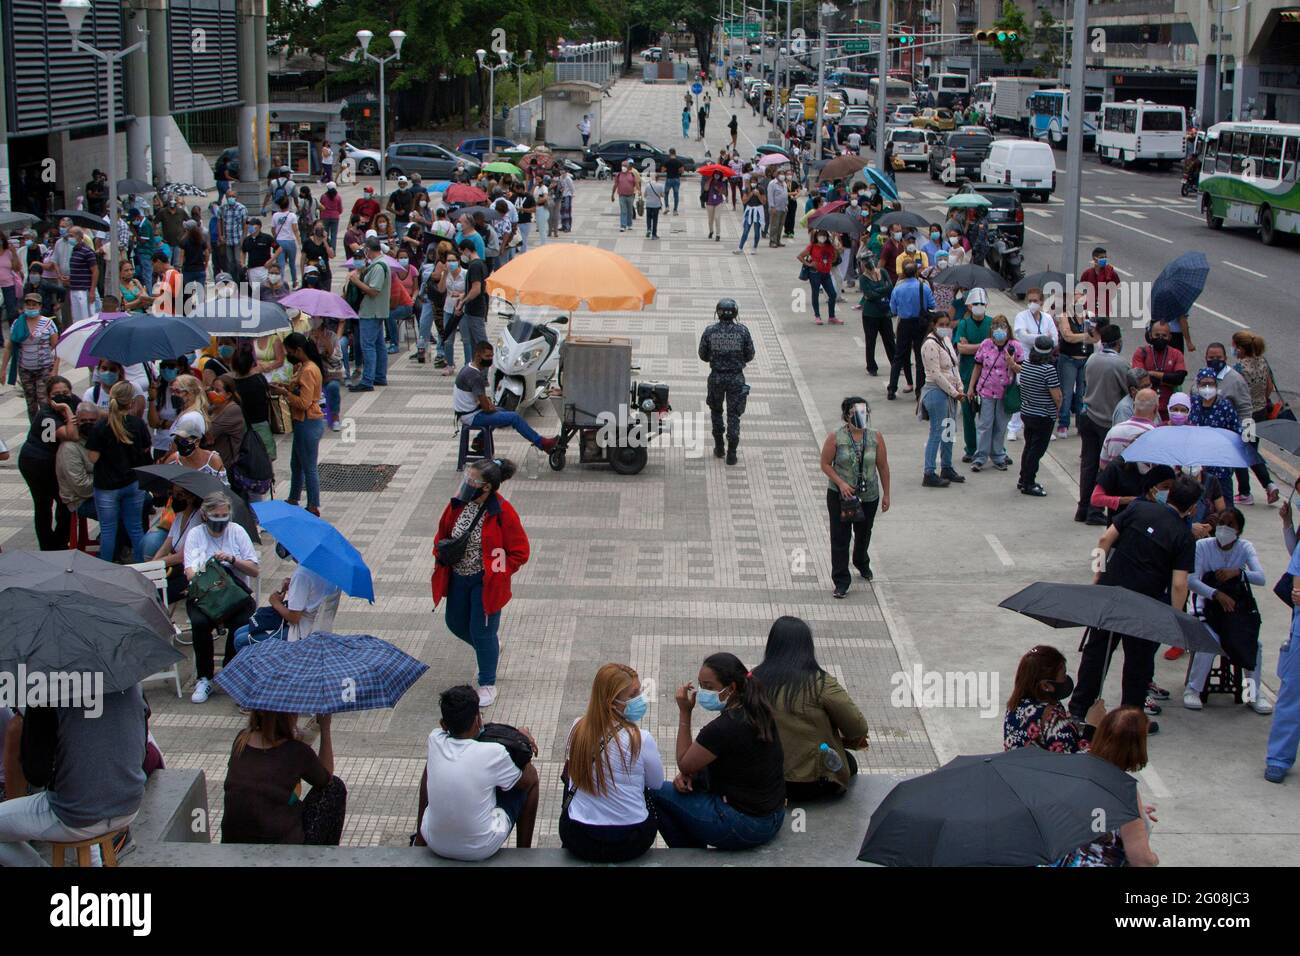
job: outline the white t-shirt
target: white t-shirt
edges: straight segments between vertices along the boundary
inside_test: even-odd
[[[1033,347],[1035,339],[1040,335],[1048,335],[1052,340],[1054,345],[1059,344],[1059,332],[1054,318],[1044,310],[1040,311],[1037,316],[1027,309],[1017,314],[1013,324],[1013,336],[1030,351]]]
[[[332,598],[337,599],[341,589],[314,572],[301,566],[297,566],[290,578],[290,584],[285,600],[286,607],[290,610],[304,612],[298,623],[290,627],[288,641],[294,641],[307,637],[315,630],[315,623],[327,601]]]
[[[274,214],[272,218],[273,237],[277,243],[286,242],[297,242],[293,228],[299,221],[298,215],[290,211],[282,211]]]
[[[516,767],[505,748],[499,744],[454,738],[440,727],[428,737],[428,806],[421,822],[421,834],[431,850],[440,856],[465,861],[489,859],[506,842],[511,827],[508,814],[496,804],[496,788],[512,789],[523,773]]]
[[[854,150],[858,150],[861,144],[861,136],[856,130],[848,135],[847,140],[849,147]]]
[[[97,407],[103,410],[109,409],[111,386],[95,383],[82,394],[82,401],[92,402]],[[133,379],[128,372],[125,380],[131,383],[133,387],[133,397],[138,397],[145,393]],[[95,394],[97,384],[99,385],[99,393],[97,398]]]
[[[240,560],[258,564],[258,556],[247,532],[232,520],[218,537],[214,538],[206,523],[196,523],[185,537],[184,564],[186,571],[200,571],[208,560],[217,553],[231,554]],[[239,574],[240,578],[248,583],[247,575]]]
[[[606,777],[607,791],[602,798],[581,790],[576,791],[569,807],[569,817],[576,822],[601,826],[628,826],[642,823],[648,815],[644,791],[656,789],[664,782],[664,770],[656,742],[649,732],[641,730],[641,745],[635,762],[630,760],[631,733],[622,728],[606,745],[612,778]]]

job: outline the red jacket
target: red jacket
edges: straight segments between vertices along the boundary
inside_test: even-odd
[[[484,576],[483,583],[483,600],[485,613],[490,615],[501,611],[511,598],[510,580],[513,574],[528,561],[530,552],[528,540],[517,513],[509,502],[498,494],[491,496],[486,504],[486,513],[481,522]],[[445,509],[439,523],[435,540],[440,540],[450,537],[457,518],[465,503],[454,497]],[[431,583],[435,608],[448,592],[452,573],[451,568],[435,565]]]

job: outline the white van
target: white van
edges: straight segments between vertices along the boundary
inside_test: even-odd
[[[1023,197],[1035,192],[1042,201],[1046,201],[1055,188],[1055,159],[1051,146],[1045,142],[1016,139],[1002,139],[993,141],[988,157],[981,163],[981,181],[988,183],[995,183],[1013,186]]]

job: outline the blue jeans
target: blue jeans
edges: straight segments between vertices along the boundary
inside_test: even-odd
[[[635,205],[635,197],[630,195],[626,196],[619,194],[618,199],[621,228],[630,228],[634,221]]]
[[[339,219],[322,219],[326,233],[330,251],[332,252],[336,251]]]
[[[518,231],[521,238],[520,244],[517,249],[517,253],[521,255],[527,252],[528,239],[532,228],[532,222],[528,223],[518,223]]]
[[[940,462],[939,467],[945,470],[951,469],[955,439],[955,418],[950,418],[949,397],[940,388],[936,387],[925,392],[922,402],[929,416],[929,432],[924,453],[924,471],[929,474],[936,473],[936,459]]]
[[[1300,640],[1300,617],[1293,611],[1293,622],[1288,640],[1282,645],[1279,654],[1278,673],[1281,680],[1278,690],[1268,741],[1266,762],[1268,766],[1289,769],[1294,765],[1300,740]]]
[[[422,352],[428,347],[432,340],[435,345],[440,345],[434,321],[434,304],[430,301],[425,301],[422,306],[418,327],[417,349]]]
[[[665,781],[651,796],[658,814],[660,832],[669,848],[713,846],[723,850],[743,850],[765,845],[780,831],[784,818],[784,808],[763,816],[751,816],[734,809],[719,796],[703,792],[679,793],[671,782]]]
[[[167,537],[169,531],[159,528],[155,528],[143,534],[135,548],[134,559],[136,563],[150,562]]]
[[[677,213],[680,201],[680,187],[681,183],[679,178],[670,178],[665,180],[664,210],[668,208],[668,198],[669,194],[673,197],[672,210]]]
[[[319,445],[325,428],[324,418],[297,420],[292,423],[291,468],[291,484],[287,501],[291,504],[297,504],[305,483],[308,507],[320,507],[320,493],[317,462]]]
[[[475,652],[478,670],[477,681],[480,686],[495,686],[499,654],[498,631],[500,612],[490,615],[485,614],[483,602],[483,572],[467,576],[458,574],[451,572],[445,616],[447,625],[454,635],[471,646]]]
[[[298,249],[297,242],[288,240],[276,242],[280,249],[277,258],[282,274],[288,275],[293,287],[298,285]]]
[[[810,282],[812,293],[813,311],[815,317],[820,317],[820,291],[823,287],[827,294],[829,313],[829,318],[835,318],[835,305],[837,298],[830,273],[822,273],[814,270]]]
[[[412,306],[399,306],[391,311],[385,323],[386,335],[390,345],[397,346],[400,338],[400,322],[408,318],[413,314]]]
[[[144,534],[142,523],[144,495],[136,481],[122,488],[113,490],[94,489],[94,500],[100,524],[100,557],[111,562],[115,559],[119,520],[124,526],[134,551],[142,545]]]
[[[1061,355],[1057,361],[1057,369],[1062,391],[1062,402],[1058,423],[1059,428],[1069,427],[1071,412],[1077,420],[1082,413],[1085,390],[1085,359]]]
[[[330,424],[339,420],[341,408],[341,382],[338,378],[323,383],[323,394],[326,402],[327,418]]]
[[[743,250],[750,234],[752,228],[754,236],[753,248],[758,249],[759,240],[764,232],[764,227],[761,223],[756,221],[752,222],[746,217],[744,223],[738,248]],[[834,300],[834,294],[832,290],[831,295],[832,307]]]
[[[487,427],[494,429],[502,427],[512,427],[532,444],[539,447],[543,437],[531,427],[517,412],[499,410],[491,413],[480,411],[470,416],[465,416],[461,418],[462,426]]]
[[[361,385],[372,386],[376,384],[386,384],[387,375],[388,355],[384,339],[385,320],[377,318],[361,318],[359,322],[361,344],[364,367]]]

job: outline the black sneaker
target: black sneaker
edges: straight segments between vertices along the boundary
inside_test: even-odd
[[[1153,736],[1158,734],[1160,729],[1159,723],[1153,720],[1148,722],[1148,736]]]
[[[837,589],[833,591],[833,597],[837,599],[844,599],[847,595],[847,590]]]
[[[895,390],[888,390],[886,398],[891,401],[896,400],[897,396]]]
[[[954,469],[951,468],[941,469],[940,477],[954,483],[961,483],[965,482],[966,478]]]
[[[1039,497],[1045,497],[1047,494],[1040,484],[1035,483],[1028,486],[1018,485],[1020,492],[1025,495]]]
[[[1148,685],[1148,697],[1158,701],[1166,701],[1170,699],[1170,691],[1162,688],[1153,682]]]
[[[994,468],[1001,471],[1006,471],[1008,467],[1009,462],[1005,460],[1001,461],[995,461],[992,463]]]
[[[945,488],[949,486],[950,481],[931,472],[926,472],[923,476],[923,486],[928,487],[932,487]]]
[[[1149,695],[1144,702],[1144,713],[1149,717],[1158,716],[1163,710]]]
[[[973,454],[967,453],[962,455],[961,462],[967,464],[972,463],[973,459]]]
[[[1080,508],[1075,511],[1073,521],[1080,523],[1085,523],[1087,519],[1088,515],[1086,508]]]

